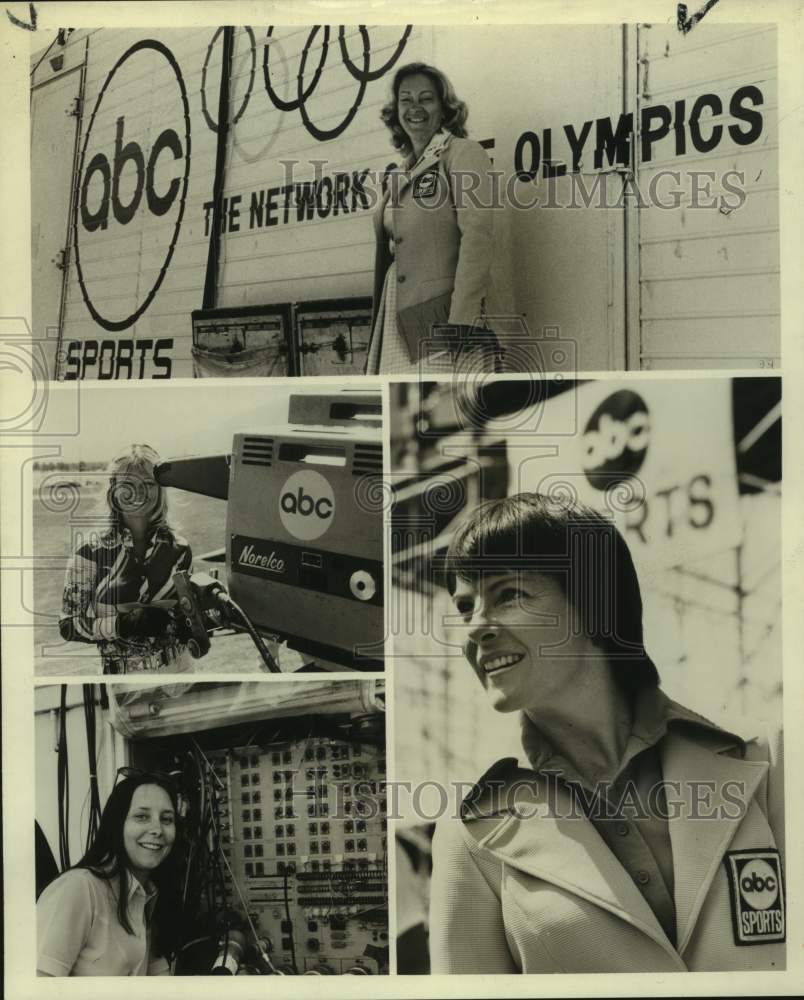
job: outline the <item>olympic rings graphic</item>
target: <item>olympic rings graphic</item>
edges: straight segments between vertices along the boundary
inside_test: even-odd
[[[218,124],[210,115],[207,104],[206,85],[206,76],[213,48],[217,40],[223,31],[223,27],[219,27],[215,32],[208,46],[202,70],[201,83],[201,90],[202,112],[208,127],[211,131],[218,133]],[[244,114],[249,102],[253,88],[256,71],[256,41],[254,33],[251,27],[245,26],[243,30],[247,33],[250,45],[251,65],[249,83],[239,109],[232,120],[232,124],[236,123]]]
[[[330,26],[315,25],[310,30],[302,50],[297,77],[297,95],[289,99],[281,98],[272,84],[270,66],[271,43],[278,44],[273,34],[274,26],[268,26],[263,54],[263,74],[265,90],[273,106],[284,112],[298,111],[309,134],[320,141],[335,138],[344,132],[354,118],[362,103],[368,83],[380,78],[395,65],[404,49],[413,26],[407,25],[393,52],[383,65],[371,70],[371,42],[369,31],[365,25],[358,26],[362,47],[362,66],[357,65],[348,52],[344,25],[338,26],[338,43],[342,65],[359,84],[355,99],[340,123],[329,129],[320,128],[309,116],[306,104],[316,91],[329,57],[332,31]],[[202,112],[209,130],[218,133],[218,123],[211,116],[207,98],[207,74],[213,49],[223,30],[220,26],[214,33],[208,46],[202,70],[201,83]],[[244,25],[249,41],[251,65],[248,84],[238,110],[231,121],[233,125],[244,115],[254,88],[257,58],[257,44],[253,29]],[[323,35],[320,54],[310,82],[305,86],[304,81],[309,54],[316,39],[323,30]]]
[[[268,40],[264,47],[263,70],[266,92],[276,108],[283,111],[298,110],[308,133],[316,139],[322,141],[334,138],[342,134],[354,118],[362,102],[368,82],[378,79],[396,63],[404,49],[413,25],[406,26],[394,52],[381,67],[371,70],[371,40],[365,24],[358,26],[362,43],[362,68],[358,68],[350,57],[346,44],[345,26],[338,27],[338,40],[342,64],[359,84],[356,97],[341,122],[329,129],[323,129],[314,123],[307,112],[306,103],[314,93],[319,82],[329,54],[330,28],[323,25],[323,38],[318,64],[308,85],[304,86],[305,71],[310,50],[322,27],[318,25],[312,28],[303,47],[297,77],[297,97],[287,100],[279,97],[271,82],[269,60],[273,26],[267,29]]]
[[[271,83],[269,65],[270,40],[273,36],[274,26],[270,26],[267,31],[267,37],[269,41],[264,47],[263,68],[265,87],[271,101],[277,109],[284,111],[291,111],[298,110],[303,102],[307,101],[316,89],[326,62],[329,49],[330,26],[323,26],[324,36],[319,63],[308,88],[302,93],[303,68],[306,62],[307,54],[321,27],[317,25],[312,28],[305,44],[298,79],[299,95],[297,99],[287,101],[279,97]]]
[[[396,50],[383,66],[373,71],[360,71],[353,64],[346,48],[343,26],[339,29],[339,41],[344,67],[358,80],[373,81],[379,79],[395,64],[404,48],[412,29],[412,25],[407,25]],[[370,41],[366,27],[360,24],[359,28],[364,46],[364,57],[367,51],[370,57]]]
[[[317,141],[323,141],[334,138],[343,133],[353,119],[362,102],[366,89],[370,60],[370,44],[366,30],[361,25],[360,30],[363,43],[363,71],[356,78],[359,82],[359,88],[353,104],[339,124],[330,129],[320,129],[309,117],[303,97],[302,88],[306,63],[309,49],[315,35],[312,31],[302,52],[297,82],[299,98],[299,111],[306,129]],[[339,39],[342,55],[349,59],[346,51],[343,25],[339,29]]]

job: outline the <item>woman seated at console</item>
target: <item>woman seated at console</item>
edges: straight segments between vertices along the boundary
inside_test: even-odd
[[[95,841],[78,864],[61,875],[44,890],[37,903],[38,948],[37,971],[42,976],[132,976],[169,974],[169,961],[177,946],[179,928],[180,882],[180,839],[177,794],[168,781],[160,776],[142,772],[123,777],[114,788],[104,808]]]

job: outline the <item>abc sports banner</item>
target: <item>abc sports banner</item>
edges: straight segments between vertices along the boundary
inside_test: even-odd
[[[584,384],[517,415],[488,425],[491,432],[500,431],[506,438],[509,463],[509,492],[536,491],[555,496],[570,496],[613,517],[628,543],[637,565],[646,571],[694,562],[739,543],[741,532],[732,421],[731,384],[729,380],[639,381],[613,380]]]

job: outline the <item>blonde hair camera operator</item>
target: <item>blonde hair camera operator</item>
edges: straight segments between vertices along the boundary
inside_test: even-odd
[[[166,492],[155,479],[154,470],[160,460],[156,451],[147,445],[136,443],[113,459],[108,468],[109,479],[104,499],[109,521],[106,530],[81,540],[68,564],[59,627],[64,640],[97,644],[105,674],[184,669],[185,645],[180,641],[168,608],[176,594],[172,579],[175,572],[192,568],[191,546],[169,526]]]

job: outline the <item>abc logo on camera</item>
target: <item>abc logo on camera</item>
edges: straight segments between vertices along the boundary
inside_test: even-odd
[[[582,439],[582,463],[587,479],[594,488],[604,491],[616,486],[638,473],[645,459],[650,439],[650,420],[647,405],[637,393],[629,390],[619,390],[608,397],[599,405],[588,420]]]
[[[76,272],[84,302],[95,322],[109,331],[121,331],[133,325],[153,301],[167,273],[181,229],[189,183],[191,129],[187,91],[179,65],[169,48],[159,41],[146,38],[129,47],[114,64],[101,87],[88,122],[80,156],[73,222]],[[141,88],[142,79],[151,80],[159,98],[152,114],[146,102],[132,98]],[[147,247],[148,267],[141,270],[136,259],[140,242]]]
[[[785,909],[780,857],[775,849],[728,852],[725,860],[729,876],[735,944],[740,945],[757,944],[785,940]]]
[[[330,527],[335,515],[335,499],[331,484],[319,473],[312,470],[304,470],[295,473],[289,477],[280,491],[279,502],[279,513],[282,524],[288,533],[299,540],[308,541],[321,537]]]

